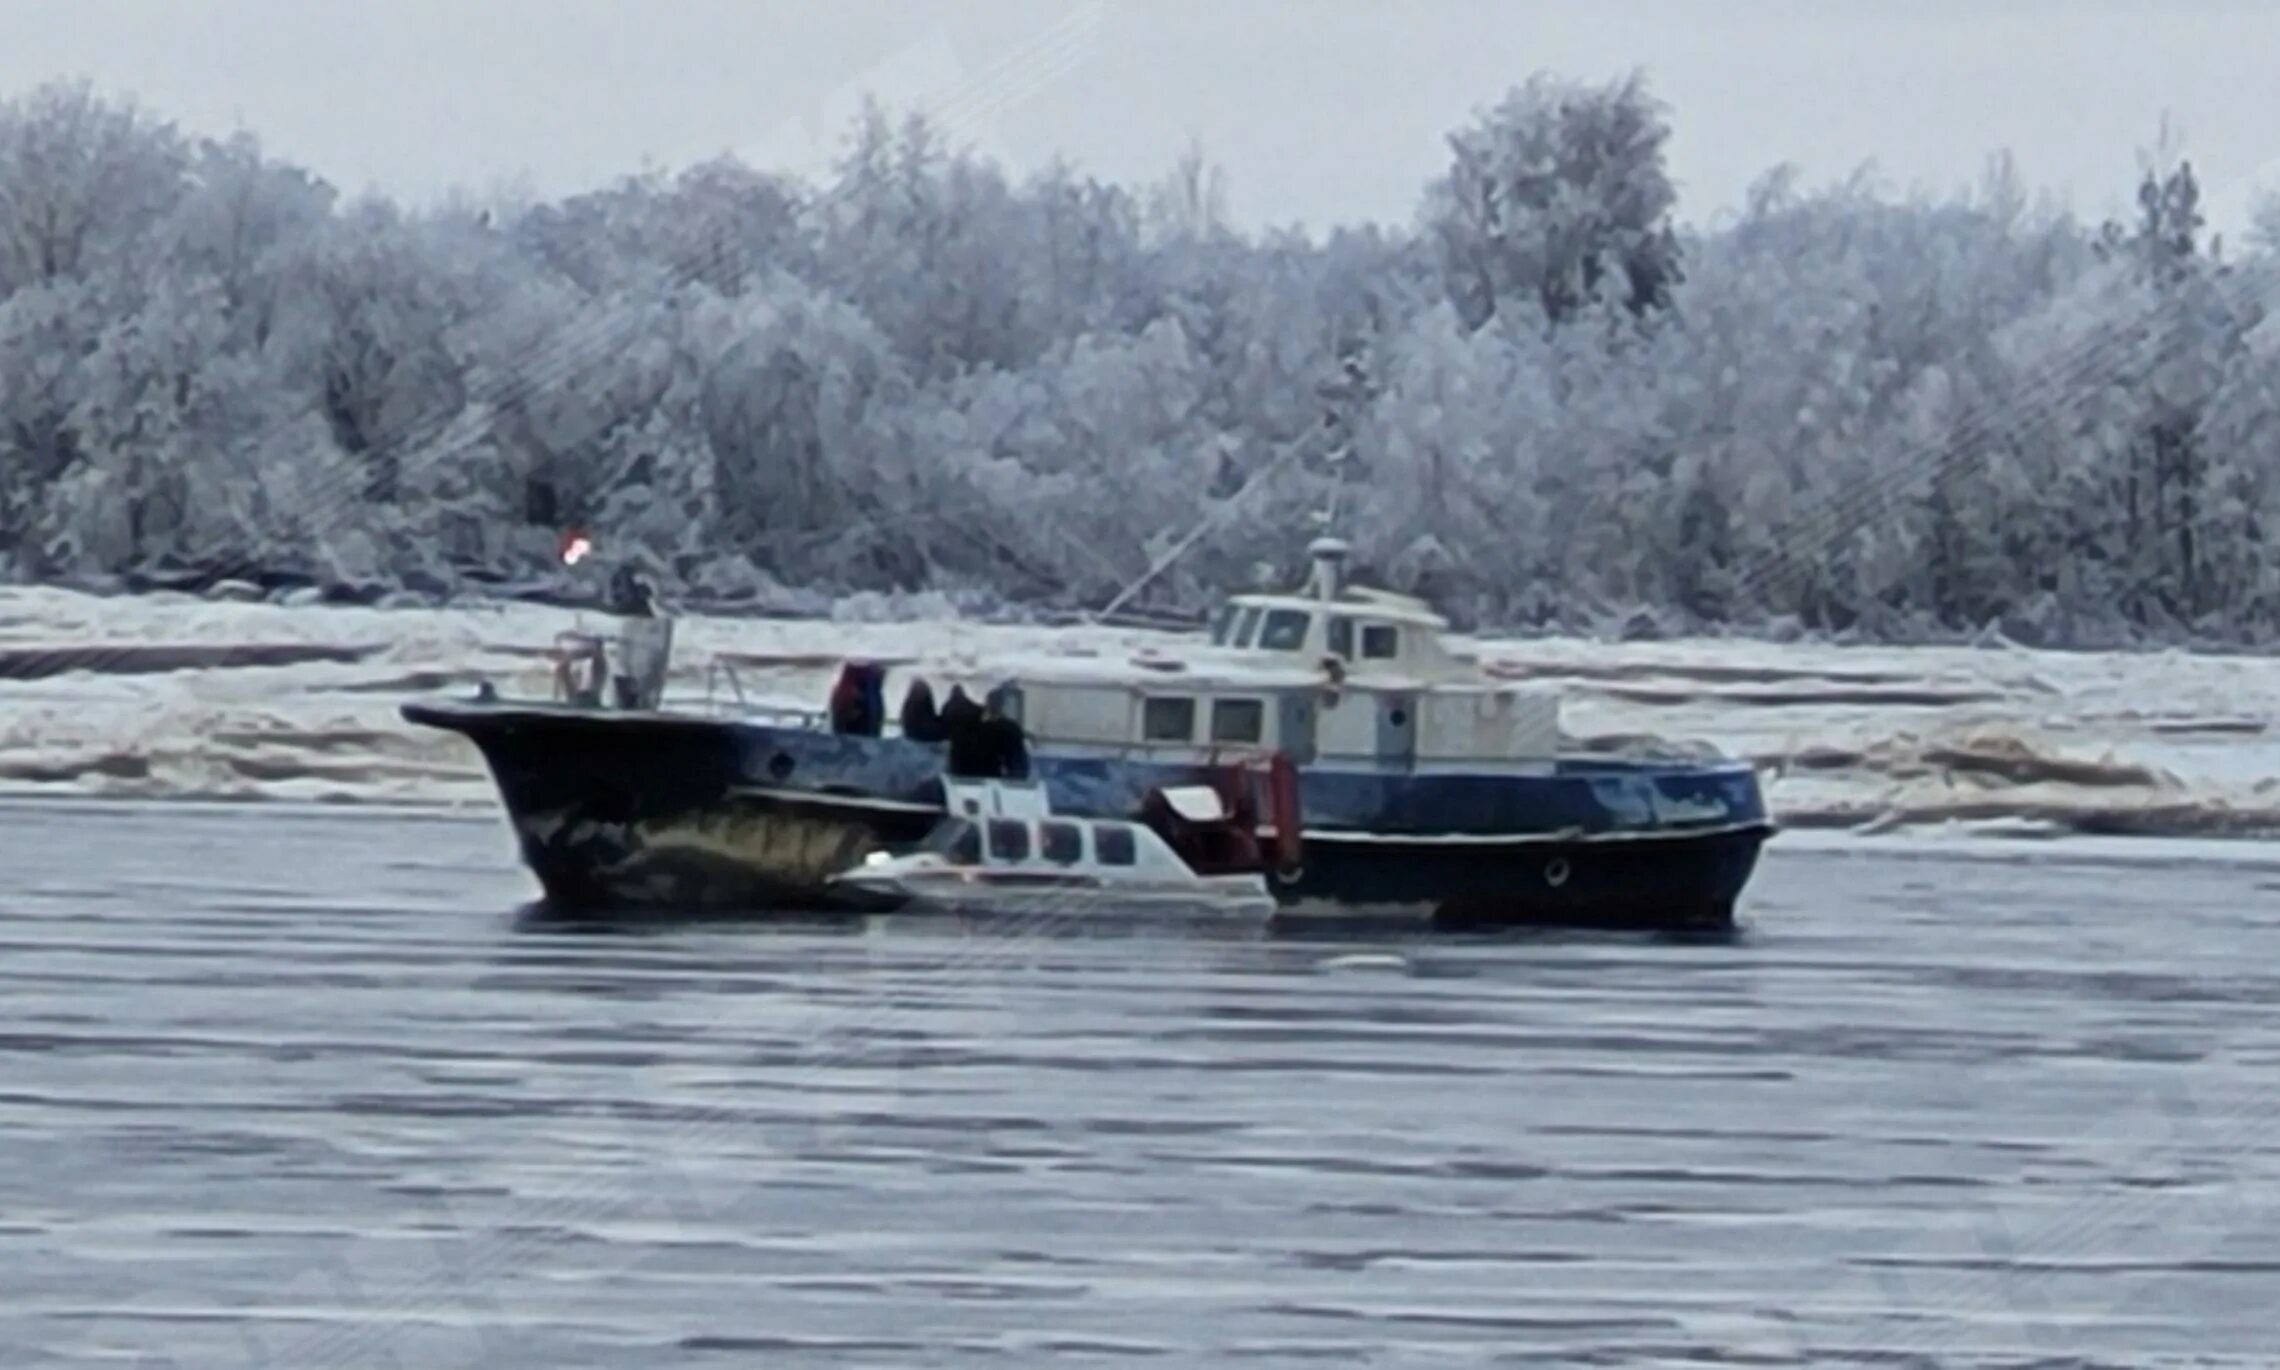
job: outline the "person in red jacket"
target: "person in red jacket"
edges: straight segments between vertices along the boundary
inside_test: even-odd
[[[882,729],[882,710],[878,705],[880,692],[874,669],[869,662],[851,661],[844,665],[831,693],[828,707],[833,731],[840,734],[877,737]]]

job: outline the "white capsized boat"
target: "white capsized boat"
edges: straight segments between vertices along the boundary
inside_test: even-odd
[[[1002,912],[1040,910],[1112,920],[1137,913],[1269,918],[1276,904],[1259,869],[1198,871],[1153,827],[1141,821],[1056,816],[1041,784],[1023,779],[945,780],[948,803],[944,818],[924,840],[906,852],[877,851],[830,881],[844,897],[875,909],[956,912]],[[1206,785],[1159,791],[1168,808],[1184,823],[1207,828],[1231,821],[1220,794]]]

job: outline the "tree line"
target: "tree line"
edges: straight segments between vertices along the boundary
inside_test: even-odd
[[[2274,624],[2280,365],[2272,233],[2231,254],[2209,238],[2189,162],[2149,162],[2129,221],[2092,224],[2030,196],[2007,158],[1951,197],[1883,195],[1866,177],[1811,190],[1777,168],[1728,223],[1680,225],[1665,158],[1670,116],[1638,75],[1597,85],[1537,75],[1454,131],[1409,224],[1245,233],[1228,226],[1214,168],[1194,150],[1158,184],[1119,187],[1060,163],[1020,180],[948,143],[926,119],[866,109],[826,185],[723,159],[547,203],[456,203],[415,213],[380,199],[351,200],[245,137],[203,139],[83,84],[53,84],[0,105],[0,575],[52,583],[310,586],[349,597],[544,585],[562,528],[580,525],[684,599],[731,606],[861,590],[938,590],[970,605],[1099,606],[1135,583],[1195,529],[1206,533],[1138,597],[1159,610],[1195,610],[1217,589],[1294,576],[1302,546],[1331,507],[1368,574],[1485,626],[1801,627],[1892,639],[2000,628],[2030,640],[2261,639]]]

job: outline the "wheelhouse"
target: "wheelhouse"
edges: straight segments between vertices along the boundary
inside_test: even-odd
[[[1123,662],[1095,657],[1045,657],[978,683],[1032,738],[1056,746],[1202,762],[1232,752],[1278,751],[1302,766],[1324,759],[1401,769],[1440,765],[1490,766],[1503,770],[1550,770],[1559,749],[1557,698],[1547,690],[1488,678],[1448,646],[1448,622],[1416,598],[1342,584],[1345,544],[1322,538],[1309,549],[1316,567],[1308,585],[1293,593],[1232,595],[1215,616],[1207,643],[1183,652],[1144,651]]]
[[[1308,585],[1300,593],[1231,595],[1213,615],[1208,639],[1214,648],[1315,666],[1334,661],[1348,679],[1383,674],[1430,678],[1449,673],[1459,665],[1443,644],[1449,623],[1419,599],[1386,591],[1345,585],[1341,576],[1347,547],[1335,539],[1320,539],[1309,549],[1316,567]]]

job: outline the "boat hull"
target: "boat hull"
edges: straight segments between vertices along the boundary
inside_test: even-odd
[[[1306,864],[1298,880],[1276,890],[1286,916],[1334,919],[1356,916],[1418,922],[1446,931],[1524,926],[1704,930],[1727,929],[1771,828],[1755,824],[1707,831],[1628,835],[1614,838],[1483,841],[1455,844],[1372,836],[1359,839],[1313,831],[1306,834]]]
[[[841,878],[832,886],[850,905],[867,911],[981,915],[1040,914],[1083,921],[1135,921],[1268,920],[1277,912],[1277,903],[1256,878],[1208,877],[1192,887],[1110,887],[1091,879],[1045,875],[1032,879],[934,877],[894,879]]]
[[[463,733],[479,748],[496,784],[523,858],[551,905],[563,910],[826,911],[858,908],[862,902],[830,881],[871,852],[917,842],[941,819],[941,787],[913,774],[897,794],[866,793],[850,780],[839,794],[772,783],[765,758],[755,768],[737,729],[709,720],[538,707],[498,709],[405,706],[408,720]],[[858,776],[862,767],[843,763],[838,772]]]
[[[869,902],[832,880],[871,853],[919,842],[943,813],[942,748],[900,739],[842,736],[819,730],[664,714],[611,713],[540,705],[406,704],[408,721],[462,733],[482,751],[525,860],[555,907],[580,910],[833,911]],[[1522,925],[1697,928],[1726,926],[1772,827],[1748,767],[1591,761],[1539,776],[1302,770],[1305,865],[1269,883],[1278,907],[1295,915],[1394,917],[1453,928]],[[1150,788],[1199,780],[1198,766],[1040,752],[1031,759],[1057,813],[1131,818]]]

